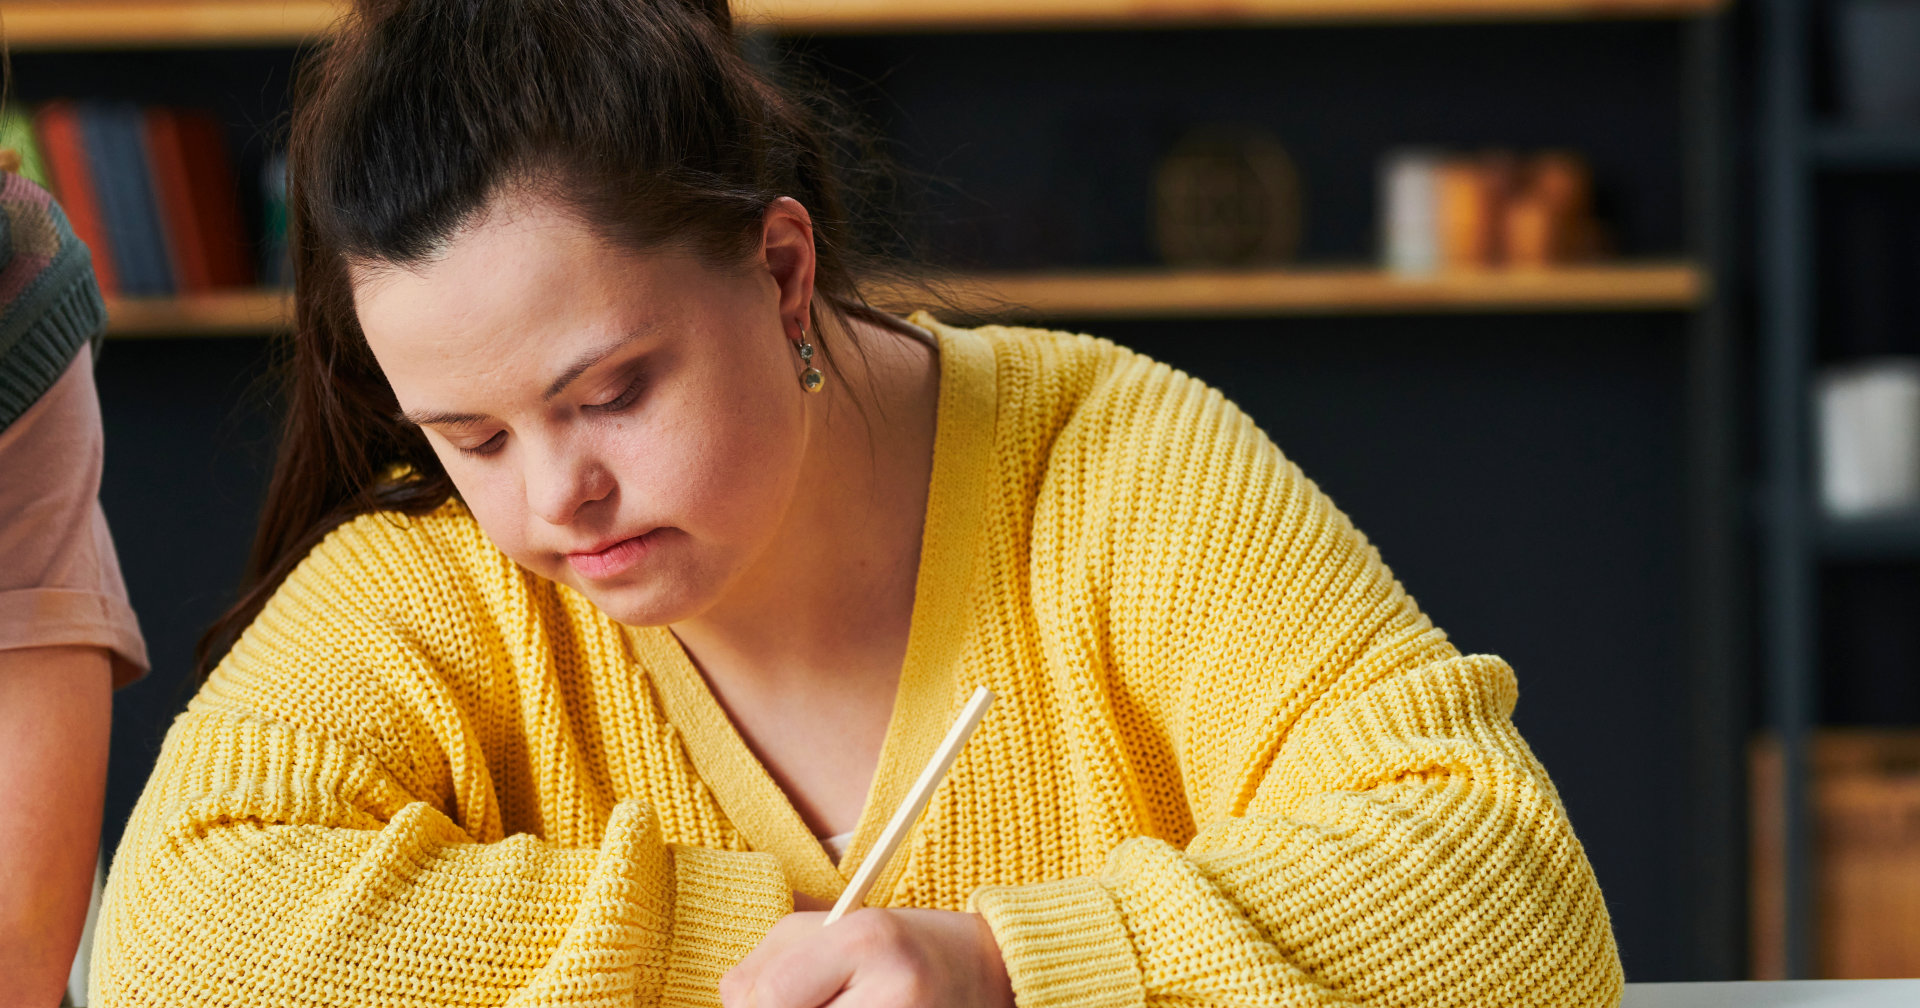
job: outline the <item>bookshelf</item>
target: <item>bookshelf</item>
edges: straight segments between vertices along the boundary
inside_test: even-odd
[[[840,33],[1163,26],[1174,27],[1399,21],[1584,19],[1616,17],[1685,17],[1718,10],[1729,0],[910,0],[745,0],[735,6],[742,22],[794,33]],[[293,45],[324,32],[348,4],[332,0],[14,0],[4,12],[9,45],[15,49]]]
[[[1766,876],[1756,875],[1755,895],[1770,911],[1753,936],[1757,973],[1789,977],[1860,976],[1853,955],[1861,947],[1913,947],[1898,915],[1917,912],[1905,863],[1879,879],[1871,898],[1835,902],[1834,872],[1856,866],[1839,840],[1849,832],[1832,817],[1836,793],[1859,783],[1836,780],[1822,752],[1867,726],[1912,738],[1920,703],[1902,691],[1911,680],[1911,660],[1896,652],[1920,582],[1920,514],[1907,510],[1857,517],[1836,517],[1823,505],[1815,393],[1822,368],[1885,355],[1914,356],[1911,325],[1899,302],[1880,301],[1840,282],[1847,276],[1873,273],[1873,255],[1910,269],[1911,252],[1888,250],[1847,226],[1869,206],[1873,217],[1896,222],[1920,172],[1920,126],[1859,121],[1851,115],[1840,82],[1849,57],[1836,28],[1843,7],[1820,0],[1769,0],[1757,6],[1757,238],[1759,283],[1756,300],[1759,479],[1757,560],[1764,572],[1759,603],[1764,740],[1776,769],[1765,778],[1770,816],[1752,846],[1768,853]],[[1887,821],[1898,821],[1905,806],[1893,801],[1881,806]],[[1885,609],[1865,611],[1861,598],[1885,599]],[[1902,271],[1889,284],[1895,289],[1910,284]]]
[[[1704,269],[1692,262],[1603,264],[1530,272],[1496,270],[1407,278],[1364,267],[1289,268],[1282,270],[1135,270],[981,274],[955,278],[949,287],[957,306],[1004,304],[1014,317],[1175,318],[1470,312],[1691,311],[1708,296]],[[742,22],[794,34],[1244,26],[1370,22],[1688,17],[1720,10],[1729,0],[914,0],[741,0],[735,7]],[[16,51],[288,46],[319,38],[348,6],[340,0],[17,0],[4,12],[7,43]],[[284,330],[289,323],[285,297],[275,291],[236,291],[185,298],[127,298],[114,301],[111,334],[117,337],[228,336]]]

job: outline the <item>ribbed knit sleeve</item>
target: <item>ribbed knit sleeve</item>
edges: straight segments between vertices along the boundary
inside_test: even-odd
[[[1193,1004],[1605,1006],[1617,1003],[1623,980],[1602,896],[1553,786],[1509,720],[1518,695],[1513,673],[1497,657],[1461,656],[1426,619],[1350,521],[1219,393],[1141,357],[1117,354],[1051,446],[1032,528],[1032,584],[1050,667],[1067,670],[1062,694],[1090,698],[1082,766],[1124,768],[1094,787],[1127,809],[1176,809],[1194,822],[1187,837],[1136,836],[1112,849],[1102,871],[1081,878],[981,888],[972,898],[999,938],[1022,1008]],[[1169,774],[1132,755],[1163,749],[1171,753]],[[1440,488],[1409,488],[1408,507]]]
[[[647,789],[604,797],[605,813],[557,813],[606,788],[566,775],[579,744],[548,698],[551,677],[526,662],[513,639],[558,633],[529,621],[528,578],[485,546],[472,522],[442,514],[423,519],[365,517],[335,533],[291,577],[173,727],[112,866],[94,959],[92,1002],[95,1006],[462,1005],[715,1005],[717,981],[792,905],[780,867],[768,855],[667,842]],[[554,793],[542,837],[505,829],[544,788]],[[524,706],[534,730],[486,725]],[[538,748],[545,765],[499,758],[515,745]]]
[[[106,309],[91,268],[91,254],[73,233],[63,211],[46,190],[23,177],[0,171],[0,291],[0,430],[9,426],[59,380],[81,345],[93,339],[97,353],[107,321]]]

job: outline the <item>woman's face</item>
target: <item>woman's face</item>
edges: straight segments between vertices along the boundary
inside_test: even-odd
[[[562,211],[531,198],[500,200],[480,222],[458,233],[444,254],[422,268],[355,272],[355,303],[364,333],[408,420],[420,425],[482,529],[507,556],[537,574],[574,587],[615,619],[630,625],[661,625],[696,617],[727,594],[776,540],[795,493],[808,436],[798,362],[787,333],[804,315],[813,269],[810,226],[798,204],[769,213],[762,253],[749,267],[723,272],[675,251],[637,256],[615,250]]]

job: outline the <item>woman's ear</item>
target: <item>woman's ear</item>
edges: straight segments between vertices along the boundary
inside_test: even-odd
[[[792,197],[779,197],[768,207],[763,220],[761,259],[779,291],[779,314],[783,321],[802,329],[809,328],[816,256],[811,218],[805,207]],[[797,330],[789,336],[799,336]]]

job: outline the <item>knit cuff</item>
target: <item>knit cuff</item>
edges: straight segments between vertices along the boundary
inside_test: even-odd
[[[673,931],[661,1006],[717,1006],[720,977],[744,958],[780,919],[792,912],[792,896],[777,860],[771,854],[731,852],[675,844],[670,847],[674,859],[676,888]]]
[[[1145,991],[1136,954],[1113,895],[1091,879],[1068,879],[1035,885],[982,887],[972,895],[970,909],[984,916],[998,941],[1020,1008],[1041,1008],[1054,1005],[1082,1008],[1137,1008],[1145,1003]]]
[[[15,304],[0,306],[4,313],[0,321],[0,405],[0,430],[11,424],[41,397],[65,371],[82,344],[98,338],[108,324],[106,310],[81,248],[73,255],[55,263]]]

